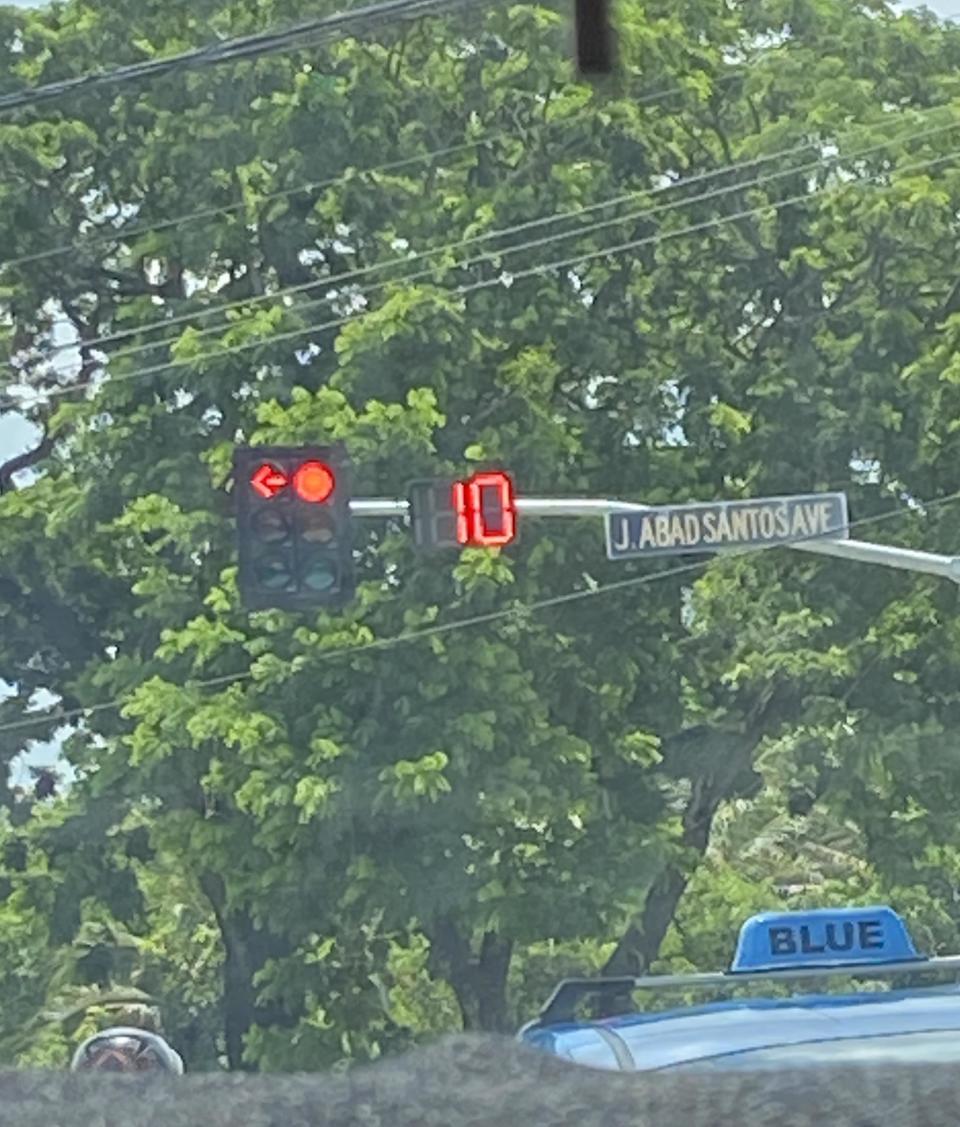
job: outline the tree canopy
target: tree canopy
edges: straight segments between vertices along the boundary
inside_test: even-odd
[[[370,27],[332,43],[80,93],[0,117],[1,404],[37,424],[37,448],[0,469],[0,673],[13,692],[0,706],[0,760],[61,732],[75,781],[31,796],[0,784],[0,1058],[62,1066],[73,1043],[116,1006],[153,1006],[190,1068],[311,1069],[382,1054],[447,1028],[511,1030],[569,970],[722,965],[743,916],[764,906],[882,897],[897,905],[935,948],[958,943],[955,719],[960,648],[955,588],[934,580],[781,550],[657,564],[608,563],[595,521],[525,520],[511,549],[424,557],[400,521],[357,521],[358,599],[341,614],[246,613],[237,595],[230,462],[236,443],[346,442],[359,496],[399,496],[409,479],[504,464],[527,495],[617,496],[658,503],[845,489],[863,537],[960,552],[956,407],[959,32],[924,12],[896,16],[883,2],[760,0],[721,6],[698,0],[619,0],[620,74],[591,86],[573,80],[567,3],[470,5]],[[316,16],[301,0],[122,0],[110,5],[72,0],[38,11],[0,9],[0,94]]]

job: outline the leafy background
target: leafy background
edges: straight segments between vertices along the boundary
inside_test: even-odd
[[[527,521],[510,551],[423,558],[402,526],[372,521],[358,528],[359,597],[343,615],[246,614],[237,601],[229,463],[236,442],[346,441],[361,495],[394,495],[407,479],[505,463],[527,494],[609,494],[660,502],[845,488],[865,537],[959,553],[957,392],[960,33],[928,12],[899,17],[880,2],[761,0],[728,5],[620,0],[622,75],[594,89],[572,78],[566,4],[496,4],[377,27],[358,39],[81,95],[0,121],[3,407],[36,426],[37,447],[0,474],[0,674],[12,690],[0,707],[0,758],[9,767],[55,738],[63,743],[63,774],[0,782],[0,1061],[61,1067],[80,1036],[120,1015],[150,1013],[195,1069],[311,1070],[376,1057],[449,1029],[515,1029],[564,973],[721,966],[746,915],[763,907],[885,900],[897,906],[928,950],[958,949],[957,592],[945,582],[786,552],[613,567],[592,521]],[[298,0],[124,0],[108,6],[75,0],[35,12],[0,8],[0,93],[316,15],[328,8]],[[445,627],[496,610],[510,613],[471,627]]]

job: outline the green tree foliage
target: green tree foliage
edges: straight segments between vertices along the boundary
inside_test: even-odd
[[[357,531],[359,598],[340,616],[244,612],[237,599],[229,457],[236,442],[347,442],[359,495],[396,495],[410,478],[505,463],[525,494],[620,495],[658,502],[846,488],[856,518],[895,516],[867,534],[954,552],[960,544],[951,508],[916,504],[956,490],[953,334],[957,331],[955,97],[960,35],[931,19],[838,0],[765,0],[737,5],[621,0],[622,75],[596,90],[571,80],[566,4],[496,4],[374,27],[358,38],[86,93],[4,117],[0,153],[4,398],[40,428],[37,450],[0,472],[0,672],[15,691],[0,707],[0,756],[5,764],[69,720],[74,785],[50,799],[3,793],[0,935],[4,1057],[56,1063],[117,993],[141,991],[194,1068],[312,1068],[381,1054],[448,1027],[510,1029],[562,970],[721,963],[742,916],[771,901],[891,895],[941,943],[956,936],[953,719],[956,593],[942,584],[779,551],[676,568],[606,564],[595,524],[526,521],[515,549],[420,557],[398,522],[363,522]],[[0,90],[13,90],[317,14],[299,2],[69,2],[41,12],[2,11]]]

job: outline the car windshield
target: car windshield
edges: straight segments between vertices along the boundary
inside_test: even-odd
[[[514,1035],[565,977],[676,975],[729,969],[742,923],[758,913],[889,903],[926,955],[960,952],[960,28],[950,0],[284,0],[0,0],[0,1068],[68,1068],[79,1045],[104,1027],[152,1028],[194,1072],[304,1072],[365,1066],[457,1034]],[[878,954],[874,920],[779,929],[776,959]],[[589,1018],[629,1013],[629,998],[584,999]],[[609,57],[576,58],[585,22]],[[605,1037],[589,1029],[575,1050],[615,1057]],[[948,1051],[940,1035],[903,1042],[903,1053]],[[682,1008],[714,994],[682,988],[662,1003]]]
[[[960,1062],[960,1028],[956,1029],[915,1032],[900,1034],[823,1040],[726,1053],[718,1056],[666,1067],[657,1071],[731,1070],[790,1069],[827,1065],[848,1065],[933,1063],[952,1064]]]

